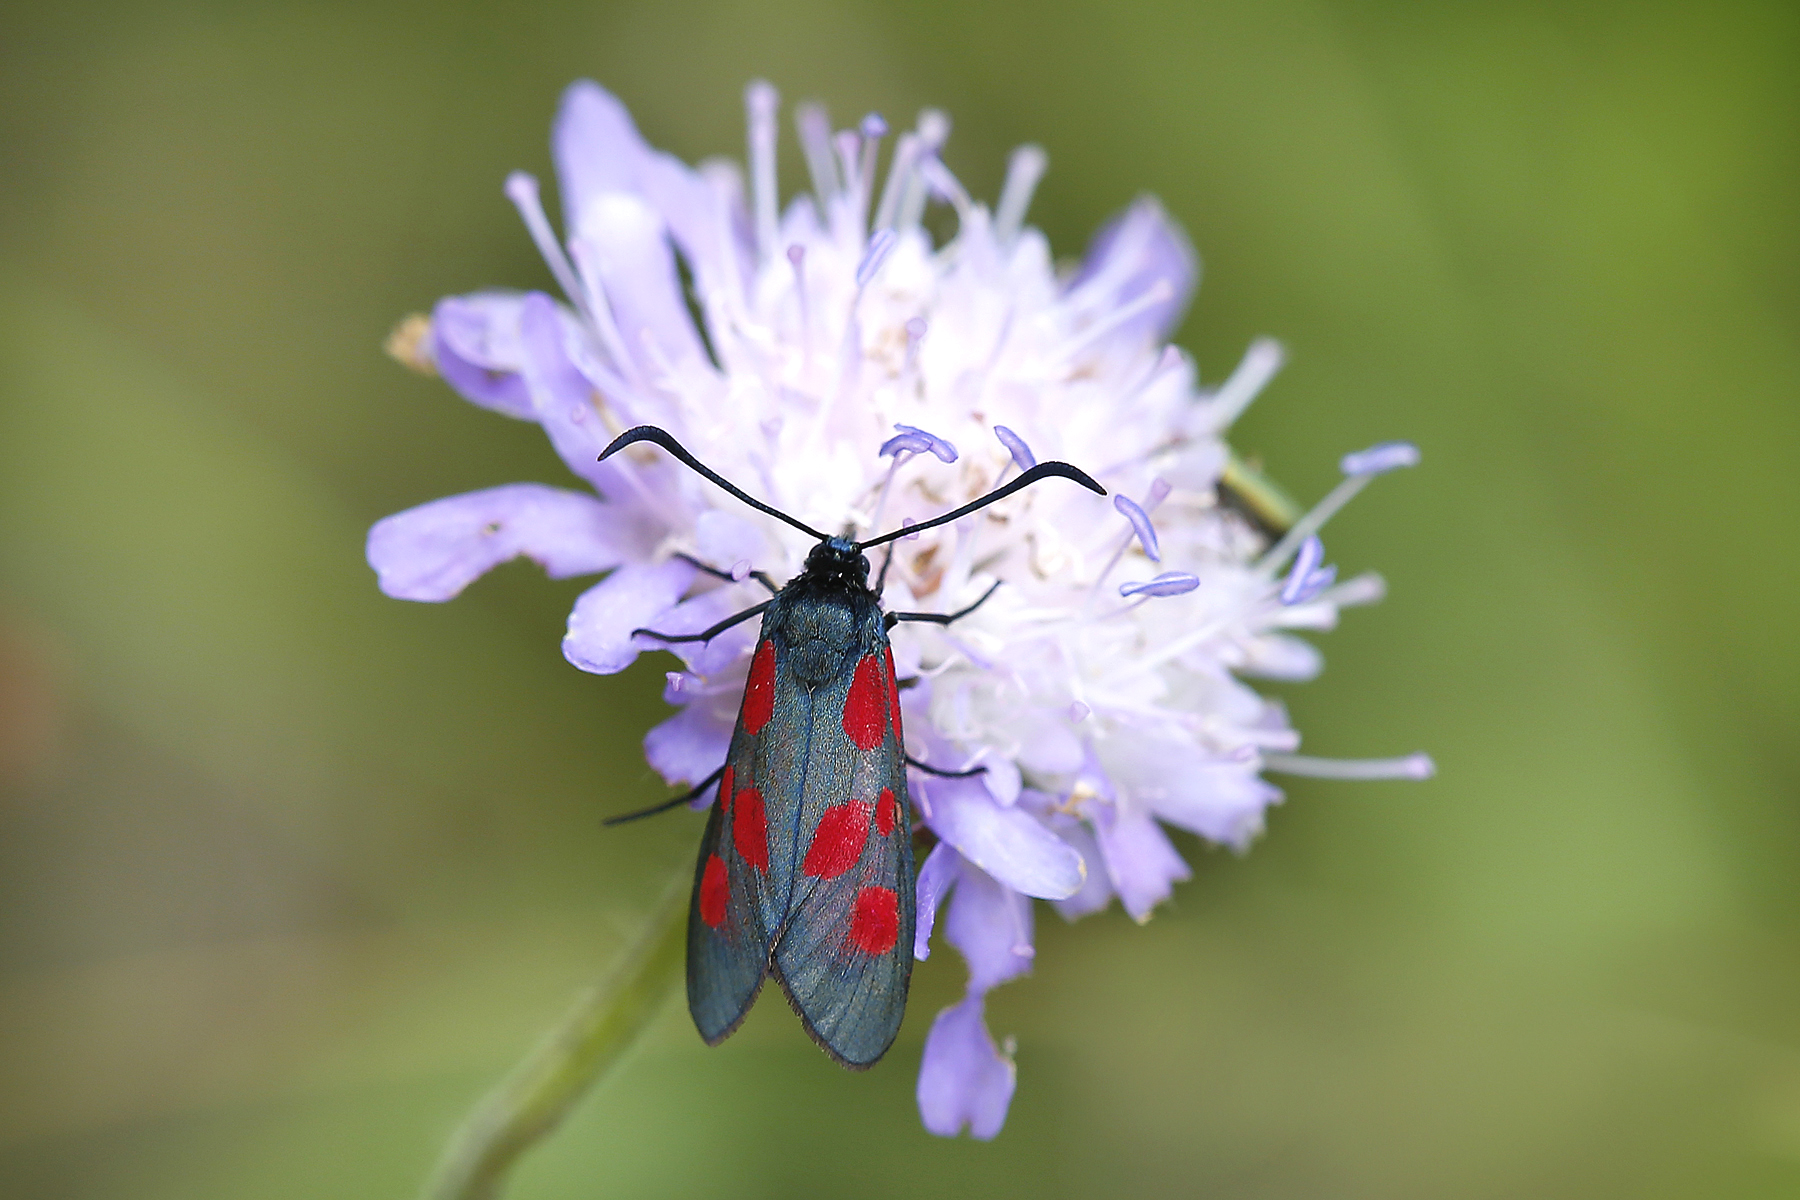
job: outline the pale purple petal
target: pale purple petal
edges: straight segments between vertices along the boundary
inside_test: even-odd
[[[701,699],[685,706],[673,716],[651,729],[643,741],[646,760],[668,783],[696,783],[718,769],[725,760],[734,722],[728,717],[722,721],[712,705]]]
[[[567,659],[579,669],[601,674],[615,673],[630,665],[644,647],[632,638],[633,629],[651,626],[674,605],[695,576],[695,568],[683,560],[674,559],[658,564],[632,564],[621,567],[606,580],[580,595],[569,618],[562,649]]]
[[[691,597],[667,611],[654,624],[658,632],[673,634],[701,633],[727,618],[743,611],[767,597],[755,595],[747,588],[722,587]],[[668,649],[682,659],[690,671],[703,676],[718,675],[740,659],[747,660],[760,628],[759,620],[753,616],[718,634],[709,642],[669,643]]]
[[[1139,922],[1147,920],[1154,906],[1169,897],[1174,883],[1191,878],[1191,872],[1155,821],[1149,815],[1135,814],[1103,816],[1096,822],[1097,839],[1111,881],[1129,915]]]
[[[919,869],[916,886],[917,907],[914,954],[918,960],[929,958],[929,941],[934,928],[939,906],[961,877],[962,860],[954,848],[947,843],[941,841],[931,852]]]
[[[966,1126],[973,1137],[989,1141],[1002,1130],[1016,1083],[1016,1070],[1011,1060],[1000,1053],[985,1025],[983,996],[973,993],[958,1004],[939,1013],[926,1039],[916,1094],[923,1123],[927,1130],[939,1136],[956,1137]]]
[[[1052,902],[1057,911],[1065,920],[1072,921],[1105,909],[1114,894],[1099,846],[1087,824],[1067,814],[1057,814],[1050,819],[1053,829],[1092,865],[1081,890],[1068,898]]]
[[[521,419],[535,419],[534,407],[520,371],[523,357],[519,328],[522,294],[494,291],[445,298],[436,305],[432,318],[432,356],[441,377],[472,403]]]
[[[1009,806],[1017,802],[1022,786],[1022,775],[1018,764],[1011,759],[989,753],[982,756],[977,762],[986,768],[979,777],[991,797],[1001,805]]]
[[[565,213],[575,218],[591,198],[605,192],[626,192],[641,196],[661,216],[703,288],[724,282],[723,255],[746,256],[737,226],[742,222],[730,203],[721,211],[719,193],[698,173],[669,154],[649,148],[640,136],[622,102],[595,83],[583,80],[566,89],[552,136],[553,155],[562,187]]]
[[[697,556],[709,566],[729,572],[736,564],[747,563],[751,569],[764,565],[770,554],[767,540],[761,528],[741,515],[721,509],[709,509],[699,515],[695,523],[695,548]]]
[[[1180,768],[1165,773],[1161,793],[1149,802],[1159,818],[1210,839],[1242,850],[1261,829],[1266,808],[1282,799],[1282,792],[1261,778],[1254,762],[1194,761],[1190,760],[1170,763]]]
[[[628,353],[634,357],[638,369],[655,377],[663,373],[660,360],[677,366],[705,359],[704,351],[689,315],[662,219],[643,199],[615,190],[590,196],[576,213],[571,249],[583,274],[596,273]]]
[[[1267,634],[1246,641],[1243,645],[1246,660],[1236,670],[1241,674],[1282,681],[1303,682],[1317,677],[1323,668],[1323,657],[1316,647],[1300,638],[1275,634]]]
[[[523,298],[520,321],[524,377],[532,399],[536,416],[568,468],[610,499],[626,503],[636,495],[624,482],[618,464],[597,462],[599,454],[612,439],[593,404],[594,388],[570,359],[565,340],[568,335],[556,303],[549,296],[534,292]]]
[[[382,519],[370,529],[366,555],[384,593],[400,599],[438,602],[453,598],[475,579],[501,563],[523,555],[539,563],[553,579],[598,572],[617,566],[631,550],[629,531],[622,537],[609,507],[590,496],[537,484],[515,484],[440,499]]]
[[[1046,775],[1063,774],[1077,769],[1084,762],[1085,750],[1080,740],[1061,718],[1062,714],[1042,713],[1020,733],[1021,743],[1018,755],[1018,763],[1027,772]]]
[[[1079,891],[1085,868],[1079,855],[1029,814],[1016,807],[1003,807],[993,800],[980,780],[931,778],[920,783],[930,805],[929,826],[971,862],[1010,887],[1028,895],[1056,900]]]
[[[969,990],[982,993],[1030,970],[1033,959],[1033,917],[1030,899],[971,866],[965,865],[946,917],[946,936],[964,957],[970,970]]]
[[[1100,230],[1092,242],[1081,267],[1069,284],[1069,296],[1081,303],[1114,308],[1148,293],[1160,283],[1167,288],[1165,295],[1119,327],[1135,336],[1165,337],[1178,325],[1198,277],[1199,262],[1184,233],[1171,221],[1155,199],[1142,198]]]

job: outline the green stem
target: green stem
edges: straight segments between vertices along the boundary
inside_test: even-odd
[[[617,1064],[659,1012],[682,971],[686,940],[686,896],[691,881],[685,871],[659,902],[642,934],[603,982],[583,996],[556,1028],[476,1107],[449,1142],[423,1195],[424,1200],[493,1200],[500,1196],[507,1171],[524,1152],[554,1130],[587,1090]]]

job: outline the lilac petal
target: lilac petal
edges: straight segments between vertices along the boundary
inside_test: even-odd
[[[961,877],[962,860],[954,848],[947,843],[941,841],[930,853],[918,872],[916,887],[917,909],[914,954],[916,959],[923,960],[929,958],[929,941],[935,925],[938,908]]]
[[[970,971],[969,990],[982,993],[1030,970],[1034,956],[1031,900],[972,866],[965,866],[946,918],[946,936],[965,958]]]
[[[478,577],[500,564],[523,554],[540,564],[553,579],[598,572],[617,566],[627,554],[630,540],[621,538],[608,507],[590,496],[537,484],[515,484],[444,498],[384,518],[370,529],[366,558],[377,573],[382,592],[400,599],[437,602],[453,598]]]
[[[904,450],[913,453],[929,452],[945,463],[952,463],[958,460],[958,453],[953,444],[924,430],[912,426],[896,423],[894,427],[900,433],[882,444],[878,456],[887,456]]]
[[[1148,581],[1130,582],[1119,585],[1119,595],[1127,597],[1140,594],[1156,597],[1166,597],[1185,594],[1198,588],[1200,581],[1196,575],[1183,572],[1165,572]]]
[[[1102,818],[1096,825],[1097,840],[1111,881],[1129,915],[1138,922],[1147,920],[1153,908],[1171,894],[1173,883],[1191,878],[1191,872],[1155,821],[1148,815],[1131,814]]]
[[[521,419],[534,419],[534,408],[520,371],[523,353],[518,332],[522,294],[501,292],[481,292],[442,299],[434,310],[432,320],[432,355],[440,375],[458,392],[473,403]]]
[[[632,630],[651,625],[672,606],[693,580],[695,568],[680,559],[654,564],[629,564],[618,569],[603,582],[583,593],[576,601],[562,646],[566,658],[579,669],[601,674],[617,673],[634,661],[642,649],[632,635]]]
[[[662,220],[648,204],[633,195],[614,191],[590,196],[575,216],[575,237],[570,246],[584,275],[596,273],[628,352],[637,359],[639,369],[660,374],[656,351],[667,362],[677,365],[704,360],[704,352],[687,308]]]
[[[703,698],[697,698],[673,716],[652,728],[645,736],[643,744],[647,763],[671,784],[698,782],[717,769],[725,760],[734,725],[731,717],[720,718],[718,711]]]
[[[1029,814],[1017,808],[998,805],[978,779],[933,779],[921,783],[931,807],[930,827],[944,840],[957,848],[963,857],[1014,890],[1046,899],[1060,899],[1073,894],[1081,888],[1085,867],[1079,855]]]
[[[1011,759],[988,753],[979,762],[987,768],[979,777],[991,797],[998,803],[1004,806],[1013,805],[1019,797],[1022,786],[1022,776],[1018,764]]]
[[[618,464],[597,462],[599,455],[611,439],[593,403],[593,386],[569,358],[566,342],[567,332],[557,304],[543,292],[526,295],[521,310],[520,326],[525,379],[539,421],[565,465],[611,500],[623,502],[636,496],[623,480]]]
[[[1279,634],[1267,634],[1247,641],[1244,645],[1245,661],[1235,670],[1240,674],[1281,681],[1304,682],[1316,678],[1323,669],[1323,656],[1312,644],[1298,638]]]
[[[1214,841],[1242,849],[1262,829],[1264,810],[1281,799],[1282,792],[1259,777],[1255,762],[1175,761],[1152,805],[1158,817]]]
[[[703,676],[712,676],[725,672],[740,660],[747,662],[760,628],[758,620],[750,618],[714,636],[709,642],[669,643],[668,649],[682,659],[690,671]],[[654,627],[659,632],[673,634],[691,634],[703,632],[721,621],[742,611],[753,603],[738,589],[718,588],[684,600],[658,617]],[[662,644],[647,639],[646,645]]]
[[[1129,521],[1146,555],[1154,562],[1160,562],[1160,548],[1156,533],[1148,515],[1138,504],[1122,494],[1114,495],[1114,508]]]
[[[939,1012],[927,1037],[917,1087],[918,1104],[925,1129],[938,1136],[955,1137],[966,1127],[976,1139],[992,1140],[1002,1129],[1016,1084],[1016,1070],[1010,1059],[1001,1055],[984,1023],[984,997],[973,993],[958,1004]]]
[[[1058,715],[1046,714],[1023,731],[1018,756],[1019,764],[1026,772],[1049,775],[1062,774],[1078,769],[1084,760],[1084,746]]]
[[[552,149],[563,194],[563,212],[574,218],[583,212],[591,198],[607,192],[625,192],[641,196],[662,218],[703,287],[724,281],[722,254],[744,255],[732,222],[721,237],[715,190],[696,172],[671,155],[651,149],[640,137],[624,104],[594,82],[582,80],[566,89],[552,135]]]
[[[1089,870],[1082,889],[1073,896],[1052,902],[1060,916],[1069,921],[1104,910],[1110,902],[1114,893],[1106,869]],[[1104,863],[1098,843],[1087,823],[1065,814],[1052,816],[1052,825],[1056,832],[1082,855],[1085,862]]]
[[[1109,307],[1120,305],[1146,293],[1160,282],[1167,286],[1167,295],[1119,327],[1135,336],[1165,337],[1177,326],[1190,298],[1199,273],[1198,260],[1182,231],[1153,199],[1142,198],[1098,231],[1079,270],[1069,283],[1068,294],[1072,300]]]
[[[1417,465],[1420,460],[1420,454],[1416,446],[1407,442],[1383,442],[1364,450],[1345,455],[1339,465],[1345,476],[1377,475],[1401,468]]]
[[[1022,438],[1006,426],[997,425],[993,428],[997,438],[1008,451],[1014,462],[1021,471],[1027,471],[1036,465],[1037,460]]]

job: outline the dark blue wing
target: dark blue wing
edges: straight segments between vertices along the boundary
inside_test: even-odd
[[[859,652],[841,676],[813,690],[789,897],[782,923],[774,929],[773,972],[812,1036],[838,1062],[856,1069],[874,1064],[893,1042],[903,1018],[911,971],[915,913],[909,803],[892,658],[878,612],[871,611],[859,632]]]
[[[758,644],[719,790],[700,848],[688,926],[687,982],[690,1013],[707,1044],[717,1044],[737,1028],[752,1005],[768,972],[772,935],[786,904],[785,853],[772,854],[772,823],[778,827],[794,802],[770,787],[768,780],[784,778],[781,769],[805,738],[795,736],[795,714],[775,701],[782,649],[767,636]]]

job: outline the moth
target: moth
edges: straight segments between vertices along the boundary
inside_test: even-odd
[[[775,979],[810,1035],[834,1061],[852,1070],[870,1067],[890,1048],[902,1023],[911,975],[916,907],[908,768],[944,773],[906,755],[889,630],[902,621],[951,624],[989,599],[998,582],[971,605],[953,613],[882,612],[879,577],[871,587],[865,550],[970,514],[1047,477],[1066,477],[1103,496],[1106,490],[1078,468],[1059,461],[1040,462],[1003,486],[951,512],[861,542],[822,533],[748,495],[697,461],[666,430],[640,425],[618,436],[600,456],[603,460],[637,442],[652,442],[739,500],[818,539],[799,574],[782,587],[754,572],[773,596],[694,635],[633,631],[671,643],[703,641],[760,614],[761,630],[725,763],[694,790],[653,807],[610,819],[616,825],[716,792],[696,862],[687,933],[687,990],[690,1013],[703,1040],[715,1046],[741,1026],[766,980]],[[732,580],[728,572],[694,561],[706,573]]]

